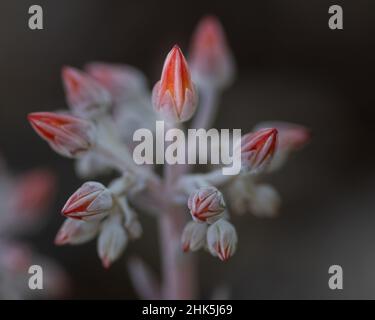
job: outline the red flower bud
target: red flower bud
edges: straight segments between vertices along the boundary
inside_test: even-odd
[[[88,121],[72,116],[64,114],[60,114],[48,112],[36,112],[28,115],[28,120],[36,132],[45,140],[46,140],[55,151],[60,154],[67,157],[75,157],[89,150],[94,145],[94,128],[92,123]]]
[[[225,204],[223,196],[219,190],[214,187],[203,187],[196,191],[191,194],[188,200],[188,206],[192,215],[193,219],[199,222],[203,222],[212,223],[222,217],[224,213],[225,208]]]
[[[160,81],[154,86],[152,99],[155,110],[161,113],[166,120],[174,123],[177,122],[183,122],[189,120],[194,113],[197,105],[197,95],[193,84],[191,80],[190,73],[186,60],[178,46],[174,46],[172,50],[169,53],[165,61]]]
[[[270,128],[266,129],[262,129],[258,131],[253,133],[249,133],[243,136],[241,140],[241,154],[242,168],[248,171],[253,172],[258,172],[268,165],[274,154],[276,148],[277,136],[277,130],[274,128]]]
[[[301,125],[290,123],[278,121],[272,121],[268,122],[265,122],[257,125],[256,128],[272,127],[278,129],[278,140],[277,149],[270,166],[267,170],[272,171],[279,169],[286,161],[289,157],[291,153],[300,149],[304,146],[309,142],[311,138],[311,134],[309,129]]]
[[[108,212],[113,206],[113,200],[112,195],[106,187],[100,183],[96,182],[86,182],[69,198],[62,210],[62,214],[70,218],[87,220],[88,219],[99,215],[102,216],[108,213]]]

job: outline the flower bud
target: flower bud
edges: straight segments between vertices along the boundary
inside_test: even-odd
[[[310,130],[303,126],[286,122],[276,121],[271,122],[265,122],[257,125],[256,128],[275,127],[278,131],[278,142],[277,149],[269,167],[269,171],[273,171],[280,168],[286,161],[291,153],[302,148],[304,146],[310,141],[311,135]]]
[[[89,241],[93,239],[97,234],[99,229],[100,223],[99,221],[92,221],[88,222],[80,220],[71,219],[67,218],[59,230],[55,238],[55,245],[63,245],[68,244],[75,245],[84,243]]]
[[[119,103],[141,97],[147,91],[147,85],[145,77],[140,71],[133,67],[128,65],[95,62],[88,64],[84,69],[103,86],[110,92],[116,103]]]
[[[192,216],[195,221],[200,222],[206,222],[210,224],[223,217],[224,212],[225,208],[225,204],[224,199],[222,194],[219,190],[214,187],[203,187],[198,190],[190,194],[188,201],[188,207]]]
[[[190,72],[186,60],[178,46],[174,46],[172,50],[169,53],[165,61],[160,81],[158,81],[154,87],[152,95],[152,100],[155,110],[161,114],[165,120],[174,123],[183,122],[189,120],[195,112],[198,98],[193,84],[190,77]]]
[[[262,129],[258,131],[253,133],[249,133],[243,136],[241,140],[241,154],[242,168],[249,172],[253,173],[257,173],[261,171],[268,165],[274,154],[276,148],[277,136],[277,130],[274,128],[268,128],[266,129]]]
[[[28,115],[28,119],[34,130],[58,153],[69,158],[77,157],[91,149],[94,143],[95,130],[93,124],[90,122],[70,115],[47,112],[36,112]]]
[[[181,239],[182,247],[183,251],[185,252],[192,251],[196,251],[203,247],[204,246],[206,242],[207,224],[203,223],[198,223],[194,221],[190,221],[185,227],[183,231]]]
[[[119,215],[111,215],[108,219],[104,221],[100,235],[98,239],[98,246],[97,248],[99,256],[100,257],[105,268],[109,268],[113,262],[117,260],[125,249],[128,241],[128,236],[125,231],[121,224],[121,220]]]
[[[235,70],[234,60],[227,43],[223,29],[220,23],[216,17],[208,16],[201,20],[193,36],[189,60],[191,67],[192,77],[199,87],[213,87],[220,88],[227,87],[233,81]]]
[[[62,71],[62,76],[68,105],[75,114],[82,117],[91,119],[96,117],[107,111],[111,104],[111,97],[109,92],[98,82],[87,74],[71,67],[64,67]]]
[[[220,219],[209,227],[207,233],[207,242],[208,248],[210,252],[213,256],[217,256],[220,260],[225,261],[229,259],[235,252],[238,241],[236,231],[233,225],[224,219]]]
[[[100,218],[107,214],[109,210],[113,207],[113,200],[112,195],[106,187],[100,183],[96,182],[86,182],[69,198],[62,210],[62,214],[70,218],[81,220],[87,220],[91,218]]]

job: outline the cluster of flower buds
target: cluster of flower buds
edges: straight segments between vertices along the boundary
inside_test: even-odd
[[[88,64],[85,68],[86,72],[96,80],[111,93],[113,102],[112,106],[113,122],[117,133],[128,148],[132,150],[134,146],[133,133],[140,128],[146,128],[153,131],[155,126],[156,115],[151,105],[151,93],[147,86],[146,77],[137,69],[129,65],[94,62]],[[91,171],[97,172],[95,169]]]
[[[134,211],[129,205],[124,194],[125,190],[125,185],[119,190],[120,183],[117,181],[108,188],[98,182],[86,182],[69,198],[62,210],[62,214],[67,218],[58,232],[55,239],[56,245],[64,245],[69,244],[73,245],[87,242],[98,236],[98,253],[105,268],[109,268],[112,263],[118,259],[125,249],[129,239],[135,239],[141,236],[142,231],[141,226]]]
[[[235,72],[235,63],[220,22],[214,17],[205,17],[199,24],[192,39],[188,64],[180,48],[175,45],[165,59],[160,79],[150,93],[142,73],[130,66],[95,62],[87,65],[83,71],[68,67],[63,68],[62,75],[69,112],[60,113],[40,112],[29,114],[29,120],[33,128],[56,151],[62,155],[77,159],[76,167],[79,175],[84,177],[93,176],[115,169],[121,170],[122,176],[107,187],[98,182],[86,182],[69,198],[62,210],[63,215],[67,218],[58,232],[55,241],[56,245],[81,244],[96,238],[98,254],[102,261],[103,266],[107,268],[120,257],[130,240],[140,237],[142,230],[136,212],[129,204],[151,208],[159,214],[171,205],[187,203],[192,219],[184,227],[181,237],[183,251],[196,251],[203,248],[222,261],[227,260],[235,253],[238,241],[236,230],[230,222],[223,194],[217,189],[221,186],[230,207],[236,212],[250,211],[259,216],[275,216],[280,205],[280,197],[270,185],[259,183],[260,175],[280,167],[292,152],[305,144],[309,139],[309,131],[304,127],[285,123],[273,122],[260,124],[254,131],[243,136],[236,146],[241,155],[241,172],[236,176],[223,176],[220,170],[214,170],[204,174],[188,175],[186,167],[168,171],[172,179],[166,179],[169,195],[162,199],[158,199],[158,187],[162,186],[160,179],[149,167],[136,166],[129,154],[133,147],[133,134],[136,129],[143,128],[154,129],[156,120],[161,119],[176,127],[192,118],[197,108],[199,91],[202,97],[201,107],[193,123],[194,128],[208,128],[215,113],[218,93],[232,82]],[[133,264],[132,271],[141,282],[151,278]]]
[[[223,261],[228,260],[235,252],[237,244],[237,235],[234,227],[226,219],[225,211],[226,207],[222,193],[217,188],[210,186],[206,186],[198,189],[190,194],[188,201],[188,205],[193,221],[188,222],[183,231],[181,239],[183,252],[196,251],[202,248],[207,248],[212,255],[219,258]]]
[[[98,252],[103,264],[107,268],[122,254],[129,240],[141,237],[142,228],[134,211],[128,203],[127,196],[137,192],[144,187],[144,180],[140,178],[136,181],[126,166],[126,158],[128,154],[125,146],[121,144],[121,135],[118,135],[115,121],[108,121],[110,108],[116,108],[117,112],[122,108],[123,101],[136,103],[139,118],[144,119],[147,112],[138,107],[144,103],[140,96],[147,96],[144,78],[136,69],[127,66],[93,63],[86,66],[86,72],[69,67],[63,67],[62,75],[67,101],[70,111],[61,113],[41,112],[29,114],[28,119],[35,131],[56,151],[62,155],[77,159],[76,167],[79,176],[93,176],[107,171],[114,166],[105,156],[115,161],[120,163],[121,170],[125,170],[121,178],[117,179],[107,188],[99,182],[86,182],[69,198],[62,210],[62,214],[67,218],[56,235],[55,241],[56,245],[75,244],[81,244],[98,237]],[[97,152],[100,143],[106,147],[104,158]]]
[[[245,170],[226,187],[226,194],[230,200],[231,208],[237,213],[241,214],[247,212],[251,212],[255,215],[261,217],[272,217],[276,216],[280,208],[281,200],[277,191],[270,185],[260,183],[253,178],[251,173],[261,173],[272,172],[281,167],[292,153],[298,150],[308,143],[310,139],[310,133],[308,129],[300,125],[283,122],[265,122],[257,125],[254,130],[254,133],[250,133],[244,136],[241,141],[242,160]]]
[[[109,173],[115,168],[121,171],[128,170],[134,165],[129,153],[134,146],[133,134],[136,129],[143,128],[155,128],[156,115],[151,107],[151,93],[147,91],[144,77],[137,69],[124,65],[116,65],[101,63],[92,63],[87,65],[85,72],[71,67],[64,67],[62,71],[62,77],[65,90],[67,103],[70,110],[60,112],[36,112],[28,115],[29,122],[38,134],[49,143],[53,150],[64,156],[76,159],[76,173],[83,178],[90,178]],[[104,145],[107,150],[99,151]]]

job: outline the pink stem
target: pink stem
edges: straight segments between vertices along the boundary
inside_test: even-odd
[[[160,242],[161,248],[163,285],[162,290],[162,299],[192,299],[196,298],[196,281],[195,262],[191,254],[184,254],[181,249],[180,240],[181,235],[184,222],[185,219],[181,219],[181,208],[177,208],[169,207],[170,212],[160,216],[159,221]],[[180,219],[173,219],[172,213],[176,217]]]
[[[181,249],[181,235],[188,216],[187,211],[183,207],[175,205],[170,201],[165,204],[164,208],[165,212],[162,212],[159,218],[159,226],[162,266],[162,276],[163,280],[162,291],[162,298],[167,299],[195,299],[196,283],[195,262],[191,254],[184,254]],[[179,177],[179,165],[173,165],[165,164],[164,169],[164,197],[168,200],[173,196],[175,183]]]
[[[165,212],[159,216],[159,228],[162,263],[162,275],[163,279],[162,294],[162,298],[167,299],[192,299],[196,298],[197,283],[196,264],[192,255],[182,253],[180,241],[183,228],[187,220],[188,215],[182,207],[170,203],[166,205]],[[192,128],[211,128],[217,112],[217,103],[218,93],[216,89],[207,89],[202,91],[202,102],[197,114],[192,124]],[[165,179],[165,197],[167,198],[173,194],[173,190],[174,184],[181,175],[190,171],[191,167],[184,165],[179,166],[175,165],[173,166],[166,164],[164,177]]]

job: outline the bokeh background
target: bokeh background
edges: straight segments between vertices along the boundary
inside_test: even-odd
[[[238,77],[234,85],[224,93],[216,125],[220,128],[241,128],[247,132],[260,120],[284,120],[304,124],[312,129],[313,139],[310,145],[291,159],[283,170],[271,177],[283,198],[282,214],[274,220],[258,219],[250,215],[234,219],[240,238],[238,252],[230,262],[223,264],[206,254],[200,254],[199,271],[202,298],[208,298],[216,284],[227,283],[234,299],[284,299],[308,299],[375,298],[375,155],[374,146],[375,2],[368,0],[345,1],[305,0],[191,1],[181,3],[177,1],[144,1],[75,0],[53,1],[1,0],[0,5],[0,147],[14,173],[46,165],[56,171],[59,177],[59,189],[55,205],[50,211],[46,225],[36,234],[27,238],[40,252],[54,258],[64,266],[73,281],[69,298],[136,298],[126,272],[125,262],[127,255],[138,254],[158,270],[156,231],[152,218],[144,217],[145,237],[130,245],[124,257],[109,270],[102,269],[94,243],[76,247],[54,247],[53,239],[63,219],[59,212],[66,199],[83,182],[74,176],[73,162],[57,155],[32,131],[26,120],[26,113],[38,110],[52,110],[66,107],[60,76],[61,67],[65,65],[80,67],[92,60],[128,63],[140,68],[150,79],[150,86],[158,79],[164,55],[175,42],[187,51],[191,34],[198,20],[207,13],[216,14],[223,23],[238,64]],[[342,265],[344,272],[344,291],[331,291],[328,287],[328,267],[333,264]],[[28,30],[28,7],[38,3],[44,10],[44,31]],[[328,7],[333,4],[342,5],[344,12],[344,30],[331,31],[328,27]]]

